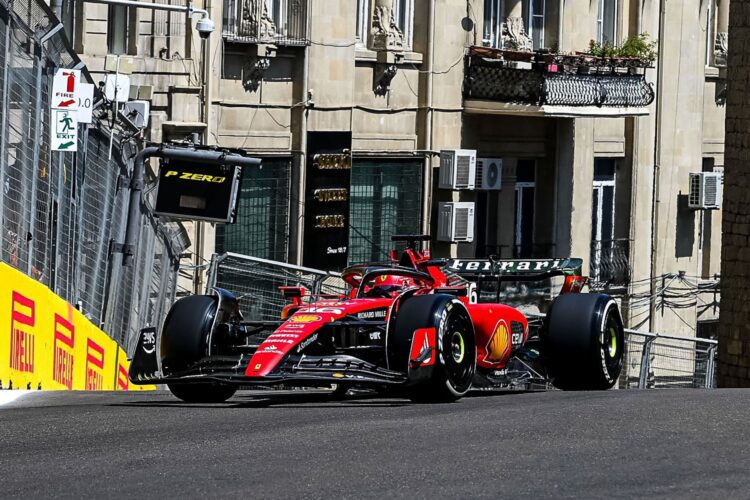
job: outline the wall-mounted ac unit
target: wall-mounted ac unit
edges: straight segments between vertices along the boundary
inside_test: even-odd
[[[501,190],[502,165],[502,158],[478,158],[476,162],[476,190]]]
[[[438,240],[452,242],[469,242],[473,241],[474,233],[474,220],[475,204],[472,202],[440,202],[438,210]]]
[[[720,209],[722,202],[722,174],[718,172],[702,172],[698,173],[690,173],[690,184],[688,200],[688,207],[694,209]]]
[[[466,189],[471,190],[475,188],[476,168],[476,150],[442,150],[440,154],[440,161],[439,184],[440,188],[456,190]]]

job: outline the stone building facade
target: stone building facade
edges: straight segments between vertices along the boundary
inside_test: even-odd
[[[132,82],[154,87],[148,136],[155,141],[181,139],[198,131],[209,144],[244,149],[264,159],[263,169],[245,174],[239,223],[227,227],[203,225],[199,235],[201,255],[227,250],[319,267],[357,261],[385,259],[391,233],[437,232],[438,203],[449,201],[475,202],[475,239],[469,243],[434,242],[433,253],[440,256],[482,257],[491,254],[512,257],[580,256],[599,287],[621,297],[629,326],[690,335],[710,335],[718,313],[718,292],[705,284],[720,272],[720,211],[688,209],[689,173],[723,169],[724,110],[728,1],[684,2],[613,0],[206,0],[205,6],[218,28],[208,41],[208,61],[201,60],[201,43],[185,15],[85,3],[70,15],[75,45],[94,74],[105,74],[105,54],[116,52],[132,55]],[[570,62],[522,54],[541,49],[563,55],[589,50],[590,40],[617,45],[642,32],[659,41],[657,61],[649,68],[570,69]],[[352,151],[352,168],[333,180],[348,190],[348,202],[340,207],[346,226],[337,233],[316,226],[314,153]],[[439,152],[445,149],[475,149],[480,160],[502,159],[501,190],[454,190],[438,188]]]
[[[742,43],[750,26],[750,1],[734,0],[732,4],[732,13],[729,32],[738,42],[731,45],[729,53],[727,77],[728,85],[726,128],[726,186],[722,222],[724,230],[722,253],[722,289],[724,293],[720,329],[718,384],[724,387],[750,387],[750,317],[748,313],[748,291],[750,276],[748,241],[750,234],[750,208],[745,191],[750,185],[747,162],[750,158],[748,135],[750,131],[750,99],[747,92],[747,87],[750,80],[750,61],[748,57],[748,47]]]

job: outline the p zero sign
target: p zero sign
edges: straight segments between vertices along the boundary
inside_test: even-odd
[[[240,166],[208,165],[197,162],[164,159],[161,164],[155,213],[177,219],[202,220],[214,222],[233,223],[236,217],[239,187],[243,170]]]

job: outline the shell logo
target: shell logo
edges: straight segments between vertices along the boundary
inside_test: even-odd
[[[503,361],[510,348],[510,339],[507,325],[504,321],[500,321],[497,326],[486,347],[486,355],[483,361],[490,363],[499,363]]]
[[[321,321],[323,317],[316,315],[306,315],[296,315],[291,317],[290,320],[293,323],[311,323]]]

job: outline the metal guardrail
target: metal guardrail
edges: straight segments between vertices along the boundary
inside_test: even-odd
[[[626,329],[626,349],[623,362],[623,371],[620,377],[619,388],[637,388],[641,389],[675,387],[715,388],[716,357],[718,341],[693,337],[683,337]]]
[[[312,296],[338,296],[346,292],[346,287],[339,273],[325,271],[269,260],[232,253],[212,256],[207,283],[208,288],[215,287],[227,289],[239,298],[241,309],[247,320],[278,320],[281,309],[289,302],[280,295],[279,286],[303,286],[309,290]]]

